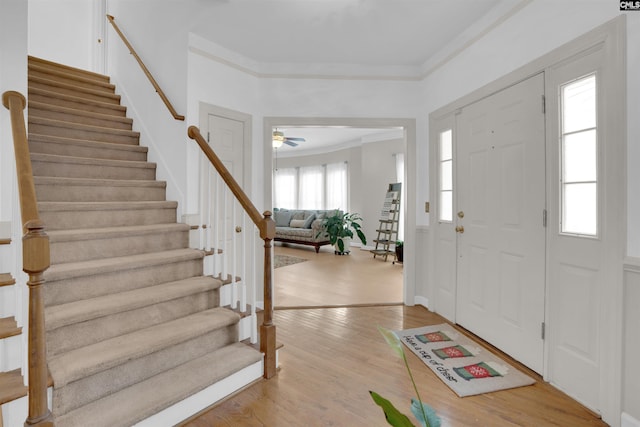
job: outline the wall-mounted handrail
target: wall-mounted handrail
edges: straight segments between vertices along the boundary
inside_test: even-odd
[[[28,417],[24,425],[44,427],[53,425],[53,417],[48,407],[47,392],[48,370],[47,371],[43,296],[44,272],[50,265],[50,252],[49,239],[44,230],[44,226],[39,216],[23,111],[26,106],[26,98],[16,91],[7,91],[2,96],[2,103],[10,112],[15,155],[22,224],[25,233],[22,240],[23,246],[23,271],[29,275],[27,284],[29,288],[28,341]]]
[[[260,236],[264,241],[264,269],[263,273],[264,309],[263,323],[260,327],[260,346],[265,358],[264,378],[272,378],[276,373],[276,329],[273,323],[273,287],[271,270],[272,242],[275,236],[275,223],[271,217],[273,213],[266,211],[261,215],[257,209],[228,170],[203,137],[196,126],[189,126],[187,135],[196,142],[240,204],[260,232]]]
[[[159,85],[132,46],[115,22],[115,18],[111,15],[107,15],[107,18],[115,30],[138,63],[160,97],[171,113],[174,119],[184,121],[186,117],[178,114]]]

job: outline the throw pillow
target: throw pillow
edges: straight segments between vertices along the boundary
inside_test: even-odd
[[[281,210],[274,213],[276,225],[276,227],[289,227],[289,225],[291,220],[292,212],[288,211]]]
[[[316,215],[314,214],[309,215],[304,221],[303,228],[307,228],[307,229],[311,228],[312,224],[316,217]]]
[[[290,223],[290,227],[295,228],[303,228],[304,224],[305,224],[305,220],[299,219],[292,219]]]

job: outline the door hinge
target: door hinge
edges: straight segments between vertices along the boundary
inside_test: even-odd
[[[541,337],[543,341],[545,339],[546,331],[545,322],[542,322],[541,325]]]
[[[542,113],[545,114],[546,114],[546,98],[544,94],[542,96],[541,94],[542,102]]]
[[[543,209],[542,214],[542,219],[543,227],[547,228],[547,210],[545,209]]]
[[[210,143],[210,133],[208,130],[207,135],[207,142]]]

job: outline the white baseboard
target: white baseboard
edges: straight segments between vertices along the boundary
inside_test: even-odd
[[[623,412],[621,416],[621,427],[640,427],[640,420],[637,419],[628,414]]]
[[[219,401],[245,386],[260,378],[263,370],[262,360],[238,372],[187,398],[134,425],[134,427],[171,427]]]
[[[429,302],[428,298],[420,296],[415,296],[414,299],[414,303],[420,305],[424,306],[425,308],[429,309]]]

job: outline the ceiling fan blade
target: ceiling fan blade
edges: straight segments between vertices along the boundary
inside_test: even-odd
[[[298,141],[302,142],[306,141],[305,138],[288,137],[285,137],[285,139],[292,141]]]
[[[285,138],[284,144],[286,144],[292,147],[295,147],[299,145],[297,143],[292,141],[288,138],[286,140]]]

